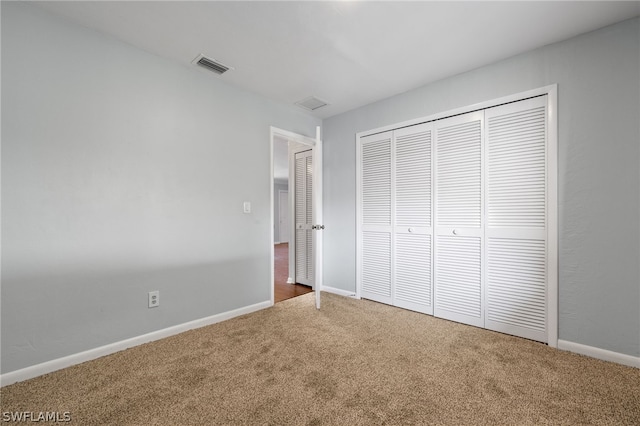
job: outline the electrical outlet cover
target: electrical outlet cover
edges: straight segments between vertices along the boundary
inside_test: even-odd
[[[149,308],[158,307],[160,302],[159,299],[159,291],[152,291],[148,293],[148,306]]]

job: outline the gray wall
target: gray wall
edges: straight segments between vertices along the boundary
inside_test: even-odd
[[[281,183],[275,182],[274,185],[274,242],[281,242],[280,239],[279,212],[280,214],[279,201],[279,191],[288,191],[288,183]]]
[[[640,208],[640,127],[640,43],[638,19],[634,19],[437,82],[424,87],[324,120],[324,214],[326,229],[324,236],[325,285],[355,291],[355,199],[355,133],[472,104],[555,83],[559,89],[559,338],[634,356],[640,355]]]
[[[270,299],[270,156],[269,125],[312,136],[320,122],[292,106],[278,104],[226,84],[212,74],[154,56],[101,34],[67,22],[24,2],[2,2],[2,206],[1,369],[4,373],[135,336]],[[147,291],[160,290],[161,307],[147,309]],[[243,201],[252,201],[252,214],[242,214]]]

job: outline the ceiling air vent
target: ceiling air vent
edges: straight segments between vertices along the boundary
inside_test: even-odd
[[[233,68],[227,66],[213,59],[205,57],[205,56],[201,54],[192,61],[193,63],[210,70],[214,72],[219,75],[224,73]]]
[[[311,96],[307,98],[300,101],[296,102],[296,105],[311,111],[316,110],[320,108],[328,105],[328,103],[324,101],[313,96]]]

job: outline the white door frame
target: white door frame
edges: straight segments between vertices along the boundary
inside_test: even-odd
[[[356,150],[356,206],[357,210],[356,229],[357,240],[356,245],[357,260],[356,271],[356,298],[361,298],[361,284],[360,276],[361,266],[359,258],[362,251],[361,230],[362,199],[361,188],[361,146],[359,142],[362,137],[437,120],[457,115],[485,109],[542,95],[547,95],[548,156],[547,161],[548,178],[547,209],[547,242],[548,246],[547,259],[547,345],[558,348],[558,196],[558,88],[556,84],[546,86],[459,108],[366,131],[355,134]]]
[[[270,125],[270,214],[271,218],[270,223],[274,222],[274,187],[273,183],[274,175],[274,140],[276,136],[293,142],[311,147],[313,151],[313,210],[313,216],[316,224],[322,224],[322,143],[320,137],[320,126],[316,128],[315,138],[302,135],[275,127]],[[322,286],[322,232],[315,232],[314,237],[315,270],[314,288],[316,295],[316,307],[320,308],[320,290]],[[289,266],[290,274],[295,274],[295,264],[292,270],[291,262],[291,252],[295,253],[295,242],[294,233],[295,221],[292,221],[293,197],[294,191],[289,191],[289,211],[290,215],[289,236]],[[270,278],[271,306],[275,301],[274,288],[274,279],[275,275],[274,264],[275,255],[274,250],[275,241],[274,237],[274,227],[270,225]],[[290,182],[293,169],[291,162],[293,156],[289,151],[289,170]],[[290,277],[294,283],[296,277]]]

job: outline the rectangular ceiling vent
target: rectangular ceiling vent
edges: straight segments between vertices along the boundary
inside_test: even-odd
[[[324,101],[313,96],[311,96],[307,98],[300,101],[296,102],[296,105],[308,110],[313,111],[323,107],[329,105],[328,103]]]
[[[221,63],[213,59],[204,56],[204,55],[200,54],[191,62],[205,68],[219,75],[223,74],[232,68]]]

